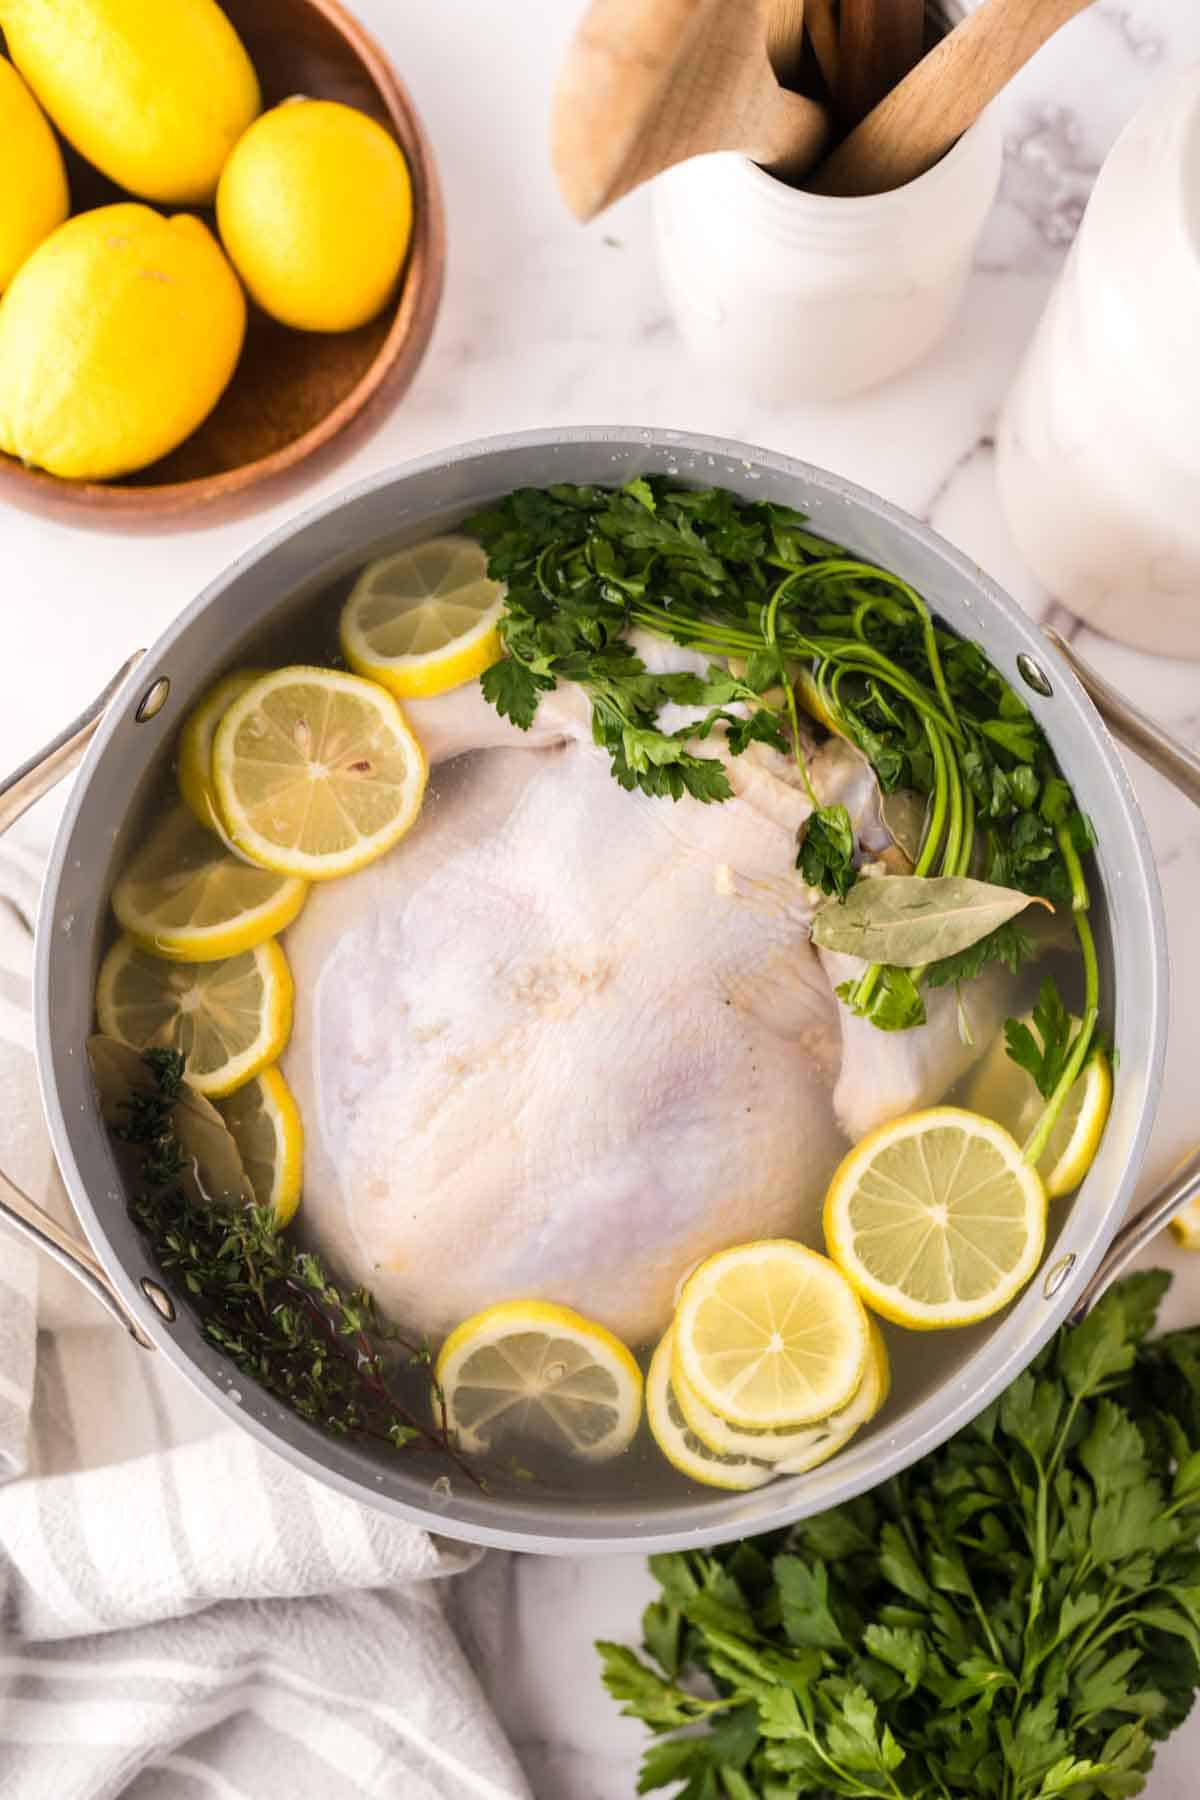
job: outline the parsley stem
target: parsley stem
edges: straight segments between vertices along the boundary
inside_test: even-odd
[[[964,782],[963,787],[964,817],[962,841],[957,870],[951,872],[966,876],[970,870],[974,848],[976,811],[974,797],[969,787]]]
[[[1024,1160],[1034,1166],[1039,1162],[1067,1097],[1085,1062],[1099,1016],[1099,970],[1094,938],[1088,914],[1089,896],[1080,858],[1068,824],[1058,827],[1057,841],[1071,882],[1075,929],[1084,963],[1085,988],[1084,1009],[1080,1028],[1070,1048],[1060,1077],[1023,1150]]]
[[[948,798],[948,821],[941,865],[943,875],[957,874],[962,841],[963,823],[963,787],[955,760],[944,754],[943,771],[946,791]],[[931,734],[934,740],[942,734],[935,730]]]
[[[932,719],[945,728],[955,742],[966,747],[965,735],[956,720],[947,720],[936,700],[923,686],[880,651],[853,638],[838,639],[818,636],[801,642],[816,655],[839,663],[848,670],[853,669],[867,675],[873,675],[903,697],[923,719]],[[785,636],[785,648],[791,649]]]
[[[913,873],[920,877],[928,875],[938,855],[946,828],[947,815],[953,805],[950,796],[951,780],[950,757],[946,746],[944,729],[933,719],[925,717],[923,723],[934,767],[933,798],[925,836]],[[851,1002],[854,1012],[861,1015],[865,1012],[883,975],[884,965],[871,964],[864,971],[853,988]],[[919,979],[919,971],[912,971],[913,979]]]
[[[934,770],[931,807],[925,836],[913,874],[923,877],[929,873],[941,847],[948,809],[948,779],[947,754],[942,733],[933,722],[927,719],[923,721]]]
[[[793,755],[809,801],[815,812],[819,809],[820,803],[808,771],[801,748],[801,735],[793,682],[777,643],[777,616],[782,595],[787,585],[786,581],[778,585],[765,610],[764,619],[764,635],[768,644],[775,652],[786,701],[792,733]]]
[[[695,646],[717,655],[742,655],[761,650],[764,642],[761,632],[742,631],[645,602],[640,602],[630,609],[630,622],[670,641],[680,642],[702,640]]]
[[[937,641],[936,631],[929,608],[915,591],[897,578],[892,579],[904,592],[910,603],[921,619],[924,645],[935,687],[947,718],[961,737],[957,710],[948,690]]]
[[[883,569],[851,558],[831,558],[809,564],[782,585],[805,580],[871,581],[890,587],[899,592],[920,621],[924,648],[937,695],[946,719],[956,734],[960,736],[957,711],[948,690],[931,614],[922,598],[902,579]],[[862,625],[867,609],[884,610],[895,624],[901,620],[883,598],[870,597],[860,603],[853,616],[854,630],[863,639]]]

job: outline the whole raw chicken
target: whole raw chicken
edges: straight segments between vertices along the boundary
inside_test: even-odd
[[[296,982],[296,1022],[284,1069],[307,1122],[306,1225],[320,1246],[409,1328],[436,1336],[497,1299],[541,1297],[574,1306],[639,1345],[665,1325],[679,1280],[698,1259],[727,1244],[779,1234],[819,1241],[819,1201],[847,1142],[880,1120],[940,1097],[967,1064],[952,995],[935,995],[928,1027],[896,1038],[848,1017],[808,936],[815,896],[794,871],[796,831],[810,808],[793,765],[763,744],[726,761],[735,796],[719,805],[651,798],[618,787],[606,752],[594,747],[582,693],[565,686],[545,699],[528,734],[502,721],[474,686],[405,708],[435,767],[422,815],[394,852],[347,882],[315,890],[286,943]],[[836,740],[812,755],[809,767],[821,801],[843,800],[868,834],[877,796],[865,764]],[[995,1028],[987,986],[974,984],[978,1044]],[[648,643],[645,660],[680,666],[685,653]]]

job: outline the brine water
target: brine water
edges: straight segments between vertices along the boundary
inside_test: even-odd
[[[298,980],[297,1029],[282,1066],[302,1104],[310,1167],[293,1232],[347,1282],[365,1281],[406,1336],[437,1342],[455,1320],[455,1296],[559,1300],[620,1328],[644,1371],[677,1286],[702,1254],[720,1245],[785,1234],[823,1249],[819,1199],[849,1135],[834,1110],[842,1018],[800,918],[792,839],[771,808],[795,800],[791,787],[710,807],[621,792],[585,736],[573,736],[569,717],[537,749],[504,737],[494,713],[476,708],[431,775],[418,824],[377,866],[315,890],[282,941]],[[492,1492],[510,1498],[662,1501],[692,1488],[661,1456],[644,1423],[629,1450],[613,1462],[583,1463],[540,1434],[504,1441],[479,1462]],[[343,668],[337,622],[356,570],[275,625],[237,645],[224,671],[300,664]],[[1028,1013],[1046,974],[1053,974],[1069,1006],[1080,1007],[1079,959],[1048,936],[1043,955],[1002,985],[989,1029],[948,1084],[921,1102],[978,1105],[980,1067],[996,1058],[1001,1018]],[[895,1378],[885,1424],[939,1385],[989,1327],[931,1337],[884,1327]],[[174,749],[165,747],[119,852],[124,863],[179,803]],[[413,704],[412,726],[453,742],[461,695]],[[428,1371],[389,1351],[396,1390],[413,1410],[430,1406]],[[429,1461],[430,1496],[443,1502],[463,1481]],[[968,993],[953,1030],[970,1035],[973,1006]],[[358,1215],[354,1233],[342,1227],[350,1195]],[[373,1221],[377,1254],[363,1246]],[[417,1119],[413,1093],[429,1102]]]

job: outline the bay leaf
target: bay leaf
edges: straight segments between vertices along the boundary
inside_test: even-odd
[[[928,798],[910,789],[898,789],[891,793],[882,795],[880,801],[880,812],[882,823],[894,843],[907,857],[911,865],[917,862],[924,838],[928,808]]]
[[[818,911],[812,926],[812,940],[822,948],[858,956],[866,961],[906,968],[920,967],[966,949],[1033,904],[1052,909],[1048,900],[967,877],[929,877],[897,876],[858,881],[844,901],[829,903]]]
[[[187,1160],[179,1181],[192,1200],[232,1206],[251,1203],[254,1197],[236,1142],[216,1107],[184,1082],[171,1113],[171,1126]],[[87,1049],[104,1121],[111,1132],[128,1122],[127,1102],[133,1093],[151,1095],[157,1090],[154,1077],[137,1050],[101,1033],[88,1038]],[[136,1184],[140,1177],[141,1151],[119,1138],[114,1138],[114,1148],[127,1181]]]

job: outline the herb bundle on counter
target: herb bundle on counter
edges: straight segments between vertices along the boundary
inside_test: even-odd
[[[708,1551],[652,1558],[662,1595],[643,1615],[644,1658],[615,1643],[600,1644],[608,1690],[659,1738],[646,1754],[638,1792],[669,1788],[682,1800],[825,1800],[858,1796],[898,1800],[1111,1800],[1143,1792],[1155,1746],[1188,1716],[1200,1676],[1200,1329],[1147,1340],[1170,1276],[1136,1274],[1107,1295],[1080,1328],[1063,1330],[1003,1397],[949,1443],[863,1498],[773,1535]]]

